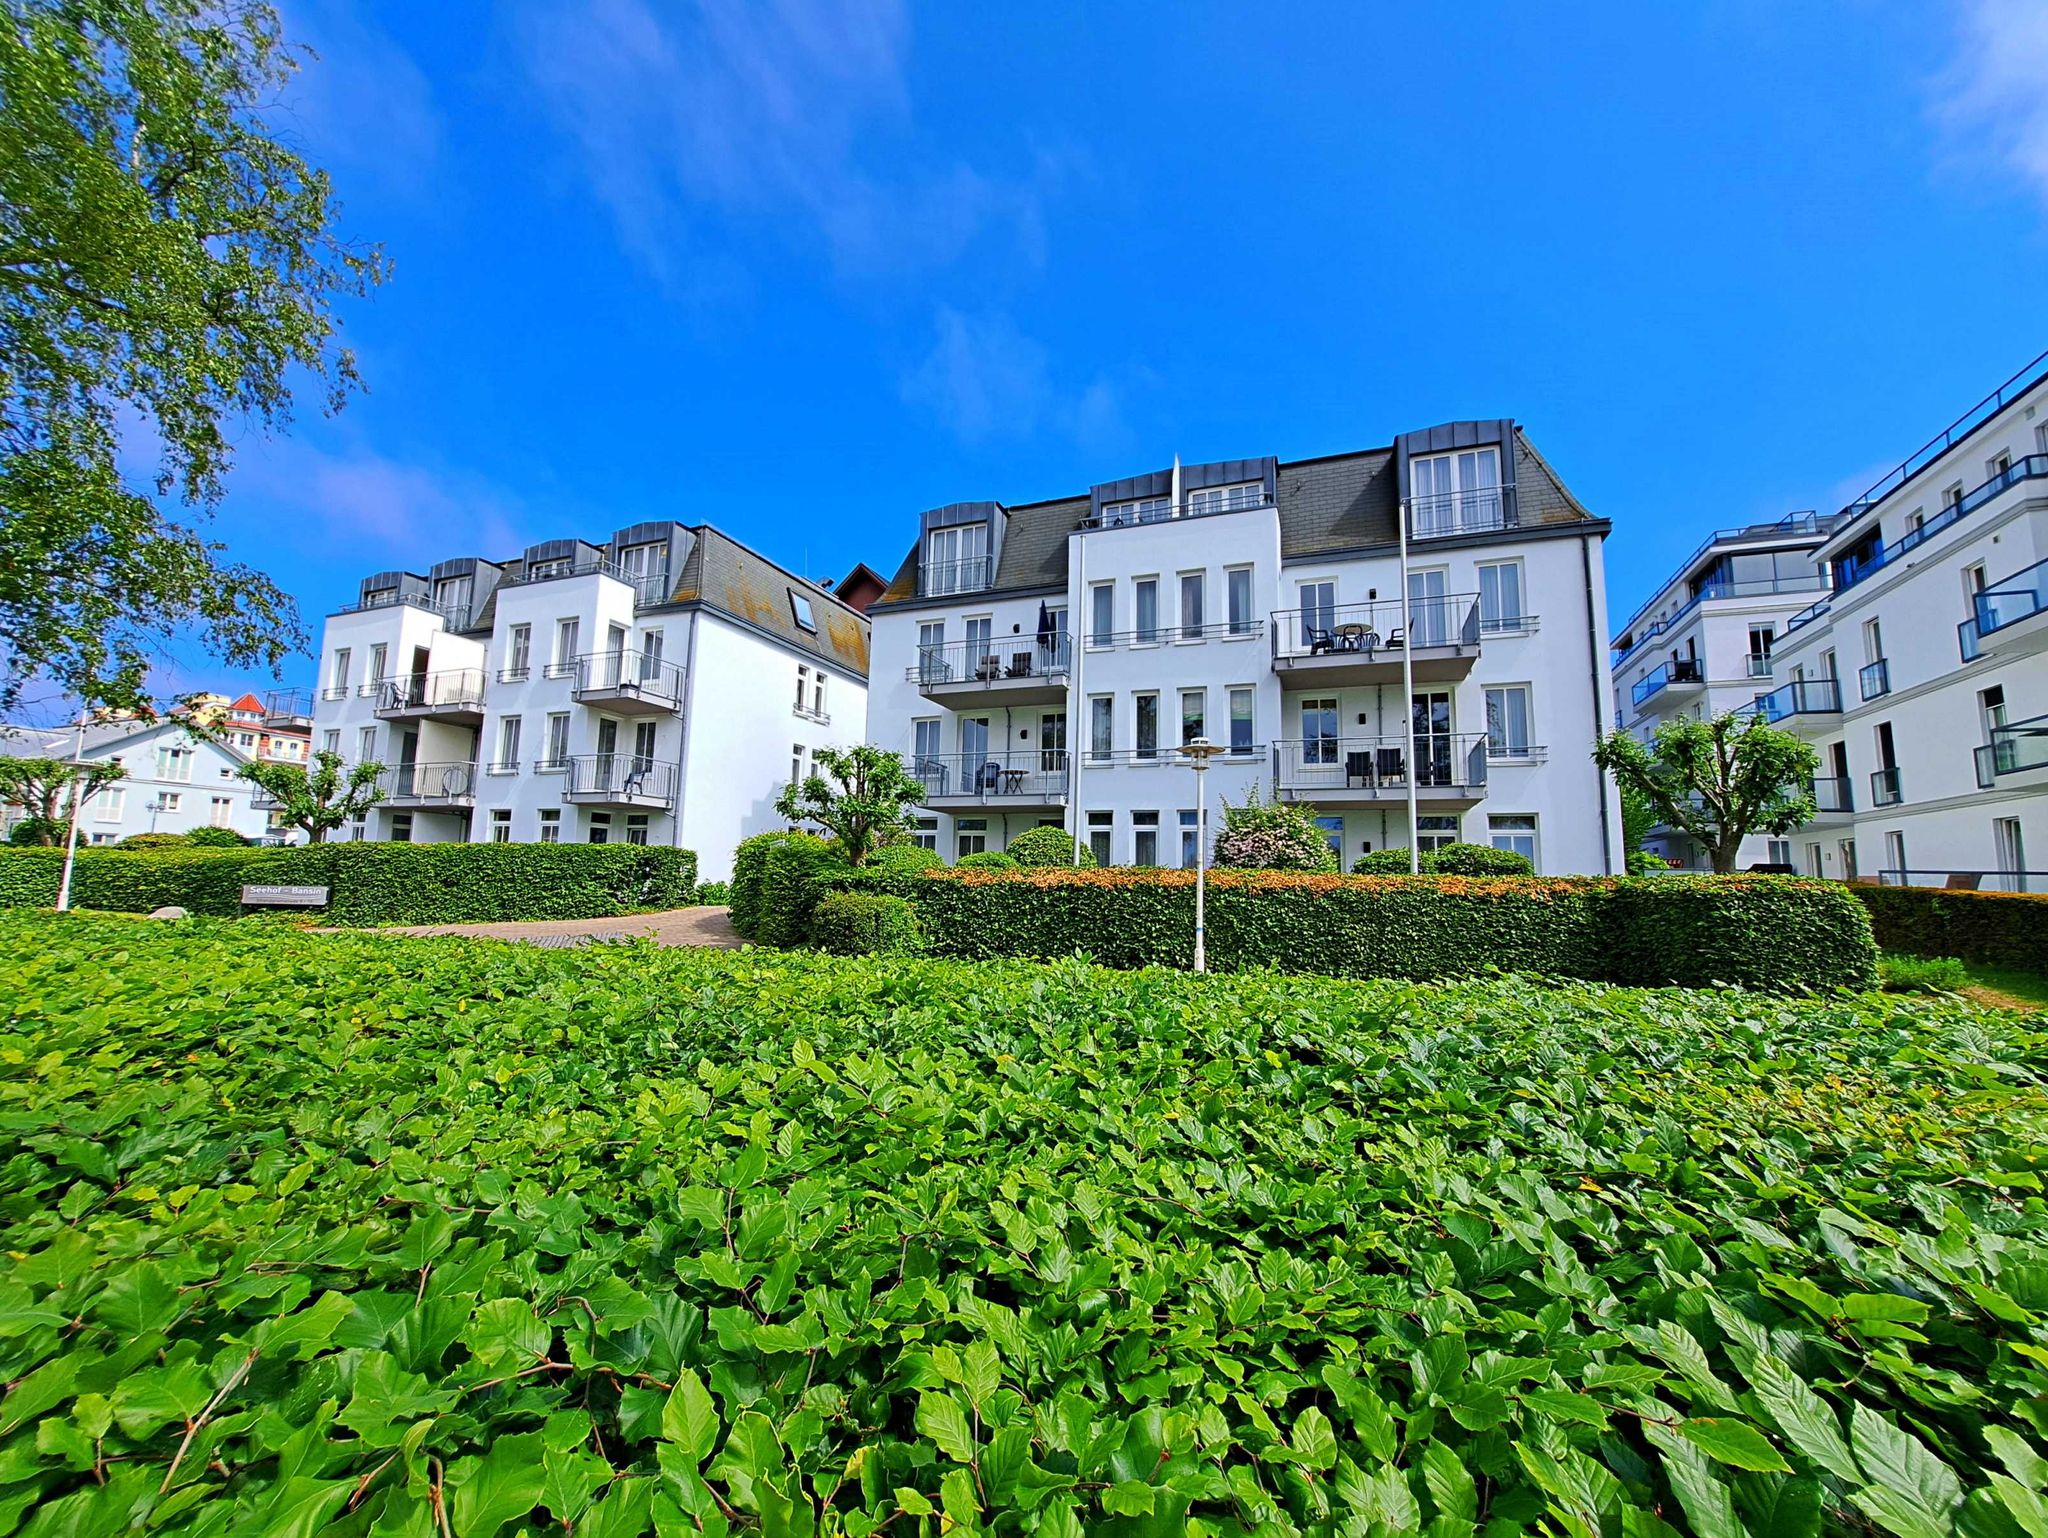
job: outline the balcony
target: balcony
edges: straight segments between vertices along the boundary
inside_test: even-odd
[[[919,596],[936,597],[983,592],[993,584],[994,557],[983,555],[947,562],[929,562],[921,564],[919,575]]]
[[[662,661],[658,655],[635,650],[586,653],[576,657],[571,695],[577,703],[604,708],[621,715],[673,714],[682,708],[685,670],[679,665]]]
[[[1967,662],[1993,651],[2021,653],[2033,651],[2048,643],[2048,622],[2029,624],[2048,611],[2048,560],[2041,561],[1974,596],[1972,617],[1958,627],[1962,659]],[[1995,646],[1987,641],[1993,634],[2003,637]]]
[[[1813,680],[1798,680],[1788,683],[1773,691],[1756,697],[1753,707],[1766,721],[1773,724],[1797,715],[1839,714],[1841,708],[1839,683],[1831,677]]]
[[[1852,780],[1846,776],[1823,776],[1812,779],[1811,787],[1816,806],[1815,819],[1854,815],[1854,809]]]
[[[677,764],[628,753],[613,752],[570,756],[561,798],[571,804],[618,808],[667,810],[675,804],[679,774]],[[559,767],[551,762],[544,767]]]
[[[1772,676],[1773,668],[1772,658],[1767,654],[1750,653],[1747,657],[1747,676],[1752,679],[1767,679]]]
[[[274,729],[310,731],[314,715],[314,703],[312,691],[305,689],[271,690],[264,698],[264,725]]]
[[[1859,683],[1861,699],[1866,702],[1883,697],[1890,692],[1887,660],[1881,658],[1859,669]]]
[[[1892,564],[2024,481],[2048,478],[2048,452],[2014,460],[2006,469],[1994,475],[1891,544],[1875,549],[1860,561],[1845,556],[1836,563],[1836,591],[1851,587]]]
[[[1022,810],[1054,808],[1066,805],[1069,786],[1069,757],[1064,749],[1037,749],[1012,752],[989,752],[913,756],[908,768],[924,787],[923,806],[936,811],[1008,806]]]
[[[1410,537],[1424,539],[1510,530],[1520,525],[1514,487],[1498,486],[1470,488],[1451,492],[1416,495],[1408,499]]]
[[[960,707],[971,705],[1020,705],[1060,703],[1065,699],[1071,664],[1071,641],[1066,634],[1055,634],[1047,644],[1022,634],[999,639],[965,641],[919,648],[918,660],[905,674],[927,699]]]
[[[1976,782],[1982,788],[1993,788],[2002,776],[2017,775],[2048,768],[2048,714],[2000,725],[1992,729],[1990,742],[1973,750],[1976,769]]]
[[[386,680],[376,686],[375,715],[383,720],[431,720],[461,725],[481,726],[485,700],[485,671],[479,667],[436,671]]]
[[[1894,806],[1903,802],[1903,795],[1901,771],[1896,766],[1872,771],[1870,778],[1873,808]]]
[[[1400,600],[1276,611],[1272,614],[1273,667],[1286,688],[1401,683],[1405,658],[1416,683],[1458,681],[1468,677],[1481,651],[1482,627],[1476,593],[1404,601]]]
[[[1632,702],[1639,711],[1649,701],[1660,694],[1667,694],[1673,699],[1692,696],[1705,687],[1704,667],[1696,658],[1667,661],[1635,684],[1631,691]]]
[[[1403,802],[1409,793],[1411,768],[1417,804],[1432,810],[1468,809],[1485,796],[1488,777],[1488,740],[1484,732],[1403,737],[1293,739],[1274,746],[1274,782],[1283,799],[1312,802],[1319,807],[1371,807]]]
[[[468,762],[422,762],[395,766],[379,775],[378,784],[383,793],[380,805],[396,808],[463,810],[474,806],[476,765]]]

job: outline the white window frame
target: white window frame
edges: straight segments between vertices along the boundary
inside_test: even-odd
[[[1524,854],[1534,868],[1540,870],[1539,817],[1532,813],[1490,813],[1487,818],[1489,843],[1493,848]]]
[[[522,718],[518,713],[501,716],[499,724],[497,751],[490,770],[494,773],[516,773],[519,765],[522,725]]]
[[[1109,580],[1090,583],[1089,602],[1089,625],[1086,644],[1092,649],[1102,649],[1114,645],[1114,598],[1115,584]]]
[[[1206,631],[1206,569],[1179,572],[1177,590],[1179,609],[1177,632],[1177,639],[1181,641],[1198,641],[1204,639]],[[1191,591],[1193,598],[1192,606],[1189,601]]]
[[[1535,756],[1537,749],[1534,739],[1534,691],[1532,683],[1519,681],[1483,685],[1482,693],[1487,735],[1487,755],[1490,761],[1527,762]],[[1505,724],[1511,717],[1507,697],[1517,693],[1522,696],[1522,742],[1518,745],[1512,741],[1512,732],[1505,729]],[[1501,696],[1500,707],[1503,724],[1503,732],[1497,737],[1495,727],[1496,694]]]
[[[1195,517],[1258,508],[1265,505],[1265,492],[1263,480],[1197,488],[1186,494],[1186,516]]]
[[[1529,621],[1525,563],[1519,558],[1477,563],[1476,584],[1479,592],[1480,628],[1483,634],[1505,635],[1526,631]],[[1514,590],[1514,613],[1503,613],[1500,597],[1502,573],[1512,574]],[[1488,619],[1488,575],[1493,574],[1495,616]]]
[[[1159,579],[1155,573],[1132,577],[1133,601],[1132,640],[1134,645],[1158,645],[1165,637],[1160,607]],[[1144,621],[1145,596],[1149,593],[1153,620],[1148,628]]]
[[[1226,631],[1229,638],[1242,638],[1252,636],[1256,630],[1256,621],[1253,567],[1247,566],[1225,567],[1226,605]],[[1238,612],[1241,586],[1242,614]]]
[[[120,822],[125,814],[125,804],[126,786],[111,785],[102,788],[95,797],[94,820],[100,822]]]

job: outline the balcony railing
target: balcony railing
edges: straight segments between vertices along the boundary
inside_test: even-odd
[[[1771,657],[1767,654],[1758,654],[1752,653],[1747,656],[1747,676],[1753,679],[1768,678],[1772,676],[1773,666]]]
[[[1971,432],[2048,375],[2048,351],[2044,351],[1994,391],[1957,419],[1865,492],[1850,508],[1858,509],[1876,502],[1915,476]]]
[[[286,689],[269,691],[264,697],[264,720],[271,725],[310,725],[314,712],[313,692],[308,689]]]
[[[1873,770],[1870,776],[1873,807],[1885,807],[1900,804],[1903,799],[1901,771],[1896,767]]]
[[[1974,597],[1972,617],[1959,626],[1963,661],[1973,660],[1982,653],[1982,642],[1985,637],[2016,624],[2048,609],[2048,560],[2044,560],[2000,581]]]
[[[1199,624],[1159,623],[1144,630],[1089,632],[1085,644],[1091,650],[1157,646],[1173,643],[1203,641],[1215,639],[1248,639],[1264,634],[1266,621],[1247,617]]]
[[[402,592],[398,590],[379,590],[337,610],[336,614],[366,613],[392,607],[410,607],[441,617],[448,629],[469,629],[473,604],[470,599],[442,601],[422,593]]]
[[[1105,506],[1101,514],[1084,517],[1076,527],[1085,530],[1114,529],[1156,524],[1191,518],[1215,516],[1232,512],[1273,510],[1278,504],[1265,496],[1261,487],[1257,495],[1249,497],[1205,497],[1198,493],[1188,496],[1177,506],[1164,497],[1134,500]]]
[[[1471,488],[1445,493],[1414,495],[1409,498],[1409,527],[1412,537],[1423,539],[1471,533],[1494,532],[1519,527],[1519,515],[1513,486]]]
[[[1055,634],[1047,643],[1023,634],[984,640],[970,640],[920,647],[915,664],[906,673],[907,678],[924,686],[971,682],[994,686],[1003,682],[1063,677],[1071,670],[1071,643],[1067,634]]]
[[[926,799],[969,798],[992,804],[1006,800],[1042,802],[1066,797],[1068,785],[1069,754],[1063,749],[1037,749],[1008,752],[996,751],[911,756],[909,770],[923,786]]]
[[[562,787],[563,800],[588,804],[657,807],[672,807],[676,797],[678,765],[632,753],[611,752],[571,756],[566,762],[566,778]],[[538,767],[556,768],[551,761],[544,761]]]
[[[1791,681],[1778,689],[1756,697],[1754,708],[1768,722],[1774,723],[1795,715],[1839,713],[1841,707],[1839,682],[1832,678]]]
[[[1890,692],[1887,660],[1881,658],[1859,669],[1859,683],[1861,698],[1865,702],[1882,697]]]
[[[2003,724],[1992,729],[1989,742],[1973,750],[1978,786],[1985,788],[1993,786],[1999,776],[2048,768],[2048,714]]]
[[[1279,610],[1272,612],[1274,655],[1281,658],[1371,656],[1382,651],[1398,657],[1399,649],[1480,645],[1482,633],[1478,594],[1467,593],[1425,598]]]
[[[1816,777],[1811,783],[1817,813],[1849,814],[1855,811],[1851,779],[1846,776]]]
[[[1481,791],[1488,781],[1488,738],[1485,733],[1449,733],[1391,737],[1345,738],[1314,737],[1296,738],[1274,744],[1275,780],[1281,791],[1310,797],[1319,792],[1364,791],[1392,796],[1405,794],[1411,773],[1417,790]]]
[[[383,681],[377,688],[375,713],[381,717],[419,715],[482,713],[485,699],[485,671],[480,668],[462,668],[407,675]]]
[[[572,698],[579,700],[614,701],[626,696],[642,701],[679,708],[684,694],[685,669],[680,665],[663,661],[658,655],[636,649],[585,653],[576,657]]]
[[[2024,480],[2048,477],[2048,454],[2036,454],[2014,460],[2005,470],[1991,477],[1915,529],[1861,561],[1844,558],[1836,563],[1836,585],[1838,590],[1855,585],[1941,533]]]
[[[1880,885],[1905,885],[1976,891],[2012,893],[2048,893],[2048,870],[1968,870],[1911,868],[1879,870],[1876,877]]]
[[[985,555],[947,562],[925,562],[919,568],[919,595],[927,597],[985,591],[993,582],[994,556]]]
[[[1631,690],[1632,703],[1639,708],[1653,696],[1669,687],[1687,685],[1699,685],[1704,683],[1704,672],[1700,662],[1692,657],[1665,662],[1636,683]]]
[[[474,801],[476,765],[468,762],[422,762],[389,767],[379,777],[378,783],[386,804],[397,806],[468,806]]]
[[[1705,584],[1678,609],[1639,632],[1633,631],[1633,622],[1626,632],[1632,635],[1631,645],[1613,658],[1613,666],[1619,667],[1659,637],[1679,628],[1701,603],[1724,599],[1826,590],[1829,582],[1825,574],[1744,581],[1718,581]]]

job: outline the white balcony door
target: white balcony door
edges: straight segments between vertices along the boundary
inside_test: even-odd
[[[643,773],[651,767],[655,758],[657,739],[657,724],[652,721],[644,721],[636,724],[634,746],[634,770]]]
[[[1412,460],[1409,468],[1413,504],[1412,529],[1421,536],[1455,533],[1462,529],[1498,527],[1501,521],[1500,473],[1497,447],[1488,447]]]
[[[960,745],[964,772],[971,773],[988,759],[990,722],[988,718],[963,717],[959,724]]]
[[[1412,570],[1409,574],[1409,614],[1408,643],[1412,646],[1442,646],[1450,643],[1447,599],[1448,571],[1439,569]]]
[[[1996,856],[2001,872],[2009,874],[2012,879],[2004,885],[2006,890],[2023,892],[2029,889],[2022,873],[2026,869],[2021,820],[2015,817],[1997,819],[1994,823]]]
[[[959,527],[934,530],[928,537],[926,593],[939,594],[978,590],[986,586],[987,526],[980,524],[971,524]]]

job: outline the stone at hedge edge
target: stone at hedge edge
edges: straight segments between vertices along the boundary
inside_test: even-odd
[[[149,912],[147,917],[154,920],[181,920],[190,916],[183,906],[168,905],[156,908]]]

